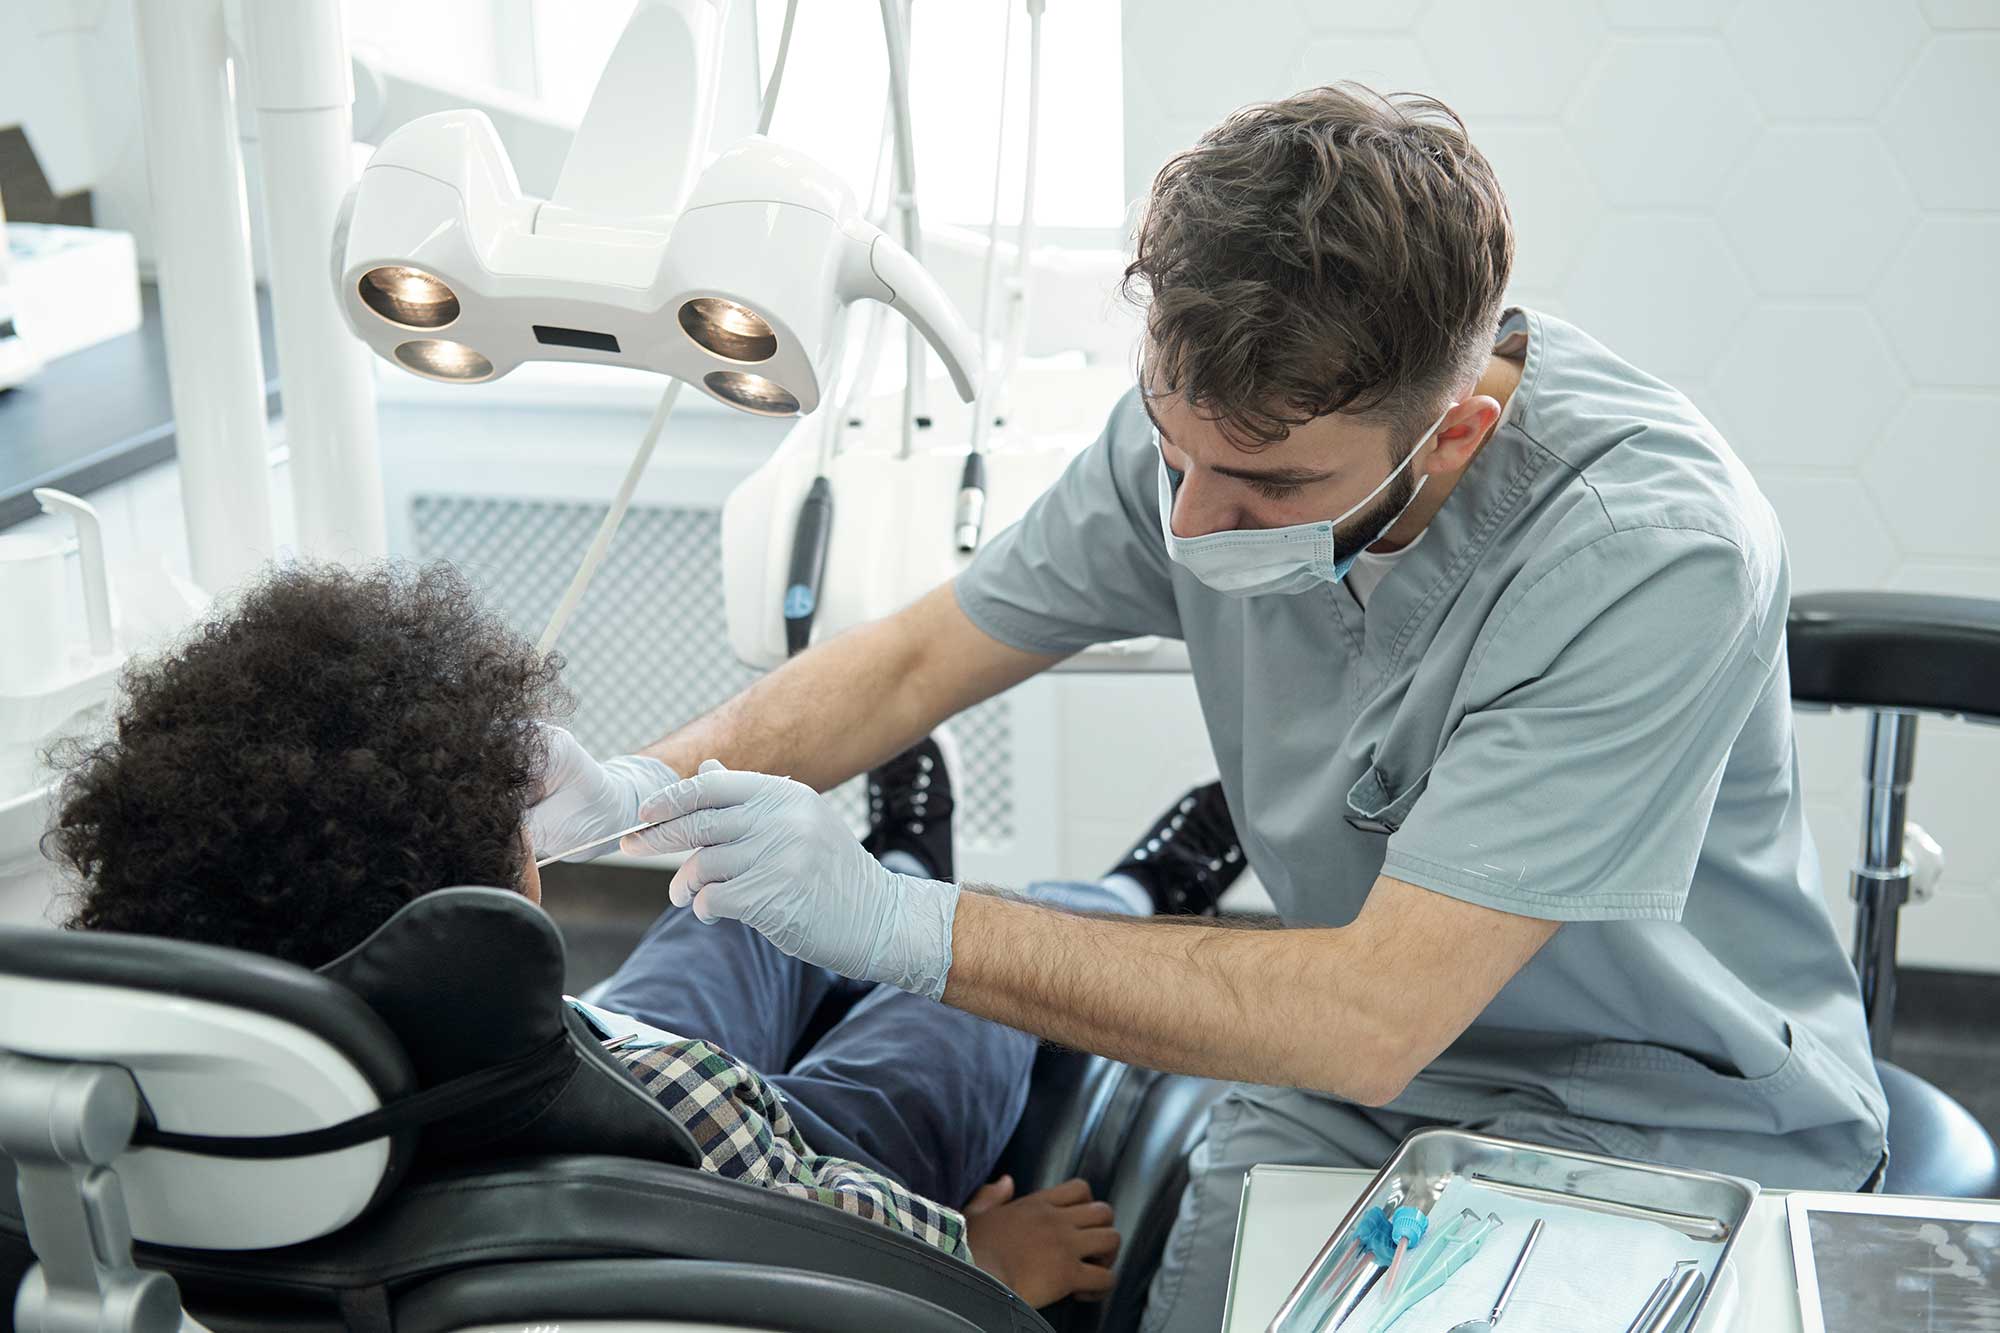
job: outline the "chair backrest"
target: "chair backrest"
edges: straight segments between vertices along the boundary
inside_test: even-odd
[[[2000,600],[1891,592],[1827,592],[1794,596],[1786,625],[1793,700],[1799,704],[1955,714],[2000,723]]]
[[[234,950],[148,937],[0,928],[0,1049],[47,1061],[120,1066],[130,1072],[159,1129],[204,1135],[275,1136],[327,1128],[410,1093],[416,1078],[399,1042],[378,1016],[349,990],[296,966]],[[413,1155],[415,1136],[405,1133],[310,1157],[269,1160],[228,1160],[157,1148],[132,1150],[117,1163],[135,1235],[143,1241],[197,1248],[255,1249],[293,1244],[343,1228],[394,1187]]]
[[[311,1155],[245,1160],[214,1148],[135,1146],[116,1163],[137,1240],[186,1248],[248,1250],[292,1245],[342,1229],[387,1196],[412,1163],[572,1152],[611,1153],[689,1167],[701,1160],[687,1133],[599,1044],[561,997],[564,951],[554,924],[537,907],[510,890],[457,887],[420,897],[319,973],[244,951],[160,938],[20,928],[0,930],[0,1049],[46,1061],[118,1066],[130,1071],[158,1132],[203,1138],[260,1139],[328,1129],[406,1099],[512,1067],[503,1091],[472,1095],[423,1124],[394,1125],[363,1142]]]

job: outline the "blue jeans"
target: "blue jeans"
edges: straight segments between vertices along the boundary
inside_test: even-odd
[[[930,1199],[958,1208],[988,1179],[1023,1110],[1037,1042],[1033,1036],[887,986],[857,982],[786,956],[751,929],[731,920],[703,926],[687,909],[668,908],[654,923],[616,974],[586,997],[594,1004],[680,1035],[709,1042],[756,1070],[784,1095],[803,1139],[814,1152],[845,1157],[884,1173]],[[1027,892],[1074,906],[1089,903],[1092,885],[1035,886]]]

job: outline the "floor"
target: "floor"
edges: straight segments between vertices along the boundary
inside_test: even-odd
[[[2000,1139],[2000,1040],[1990,1016],[2000,1012],[2000,976],[1903,969],[1891,1059],[1951,1094]],[[562,927],[568,952],[568,988],[573,995],[612,972],[666,901],[666,872],[596,865],[557,865],[544,871],[547,904]]]

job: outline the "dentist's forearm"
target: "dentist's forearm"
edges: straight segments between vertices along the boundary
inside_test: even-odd
[[[705,716],[643,750],[683,774],[693,773],[702,761],[715,758],[730,768],[782,774],[823,791],[900,753],[949,716],[1018,682],[1054,662],[1003,646],[974,627],[961,610],[949,584],[887,619],[855,628],[808,649]]]
[[[1385,1104],[1459,1036],[1558,929],[1558,923],[1487,909],[1385,877],[1377,880],[1359,916],[1341,928],[1240,929],[1188,918],[1148,919],[1074,915],[987,893],[961,891],[952,927],[952,952],[944,1002],[1073,1047],[1168,1071],[1317,1090],[1365,1104]]]
[[[1392,1099],[1408,1079],[1401,1034],[1382,1029],[1373,1006],[1355,1003],[1336,966],[1339,929],[1246,929],[1182,919],[1152,920],[1066,914],[1024,901],[968,890],[960,895],[944,1002],[1074,1048],[1153,1068],[1207,1077],[1314,1089],[1372,1105]]]

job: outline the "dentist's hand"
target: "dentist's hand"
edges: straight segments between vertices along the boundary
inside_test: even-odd
[[[678,906],[690,904],[703,923],[725,918],[740,920],[761,932],[783,952],[856,979],[884,982],[933,999],[941,998],[951,961],[952,926],[959,893],[958,886],[890,872],[861,847],[836,811],[813,789],[786,778],[727,770],[711,759],[694,777],[676,783],[644,803],[637,818],[666,822],[624,839],[625,849],[641,855],[693,851],[672,880],[669,897]]]
[[[540,792],[526,816],[526,827],[537,859],[597,838],[607,838],[640,822],[639,805],[679,777],[666,763],[644,756],[624,755],[600,763],[591,757],[565,728],[537,723],[544,736],[547,757],[542,774]],[[616,850],[613,842],[566,859],[583,862]]]

